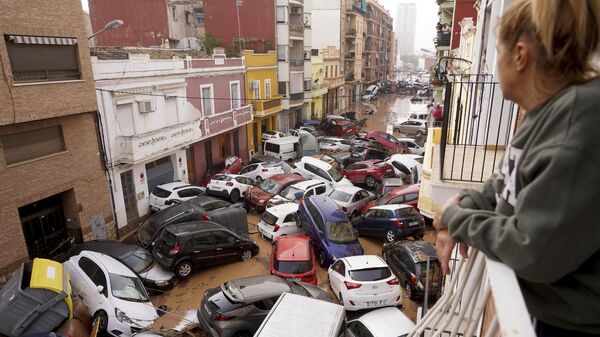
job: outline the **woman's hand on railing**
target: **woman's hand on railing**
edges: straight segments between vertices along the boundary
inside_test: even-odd
[[[454,196],[448,199],[436,214],[434,219],[433,226],[437,230],[436,245],[436,250],[438,259],[441,264],[443,274],[445,275],[449,274],[449,262],[456,243],[451,237],[447,229],[447,225],[442,223],[442,215],[447,208],[453,205],[458,205],[460,201],[460,194],[455,194]],[[462,256],[466,259],[468,256],[468,246],[464,243],[460,243],[459,249]]]

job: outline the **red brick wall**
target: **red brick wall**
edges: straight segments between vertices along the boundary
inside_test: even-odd
[[[274,0],[245,0],[241,7],[239,7],[239,14],[241,30],[241,36],[245,38],[260,38],[270,42],[273,47],[275,46],[275,4]],[[229,49],[231,44],[232,39],[238,37],[238,25],[235,0],[228,1],[218,0],[204,0],[205,24],[205,31],[209,32],[222,40],[222,47]]]
[[[460,33],[461,28],[459,23],[463,20],[463,18],[469,17],[473,18],[473,24],[476,25],[477,17],[477,12],[475,8],[474,9],[475,0],[456,0],[454,12],[453,27],[452,32],[453,32],[451,49],[455,49],[459,47],[461,34]]]
[[[124,21],[123,25],[115,30],[103,32],[95,38],[95,42],[96,46],[141,46],[148,47],[154,45],[160,45],[169,35],[167,6],[164,0],[89,0],[90,17],[93,31],[96,32],[102,29],[106,23],[116,19],[120,19]]]

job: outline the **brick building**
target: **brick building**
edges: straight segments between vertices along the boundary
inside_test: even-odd
[[[35,257],[60,257],[71,241],[81,241],[85,239],[113,237],[114,231],[112,211],[96,125],[96,100],[80,0],[55,0],[49,8],[47,1],[35,0],[25,2],[6,0],[0,0],[0,36],[0,121],[0,193],[2,197],[0,216],[2,227],[0,238],[3,253],[0,257],[0,274],[9,273],[22,261]]]

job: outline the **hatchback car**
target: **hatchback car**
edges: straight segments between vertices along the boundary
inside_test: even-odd
[[[291,293],[314,298],[331,302],[330,296],[323,290],[317,287],[303,282],[287,280],[273,275],[242,278],[225,282],[218,287],[207,290],[204,294],[197,315],[200,326],[212,336],[227,337],[250,337],[254,334],[282,293]]]
[[[297,280],[315,285],[317,285],[317,273],[316,260],[310,240],[307,236],[283,236],[275,239],[270,258],[270,262],[271,274],[279,276],[288,279]]]
[[[334,190],[329,196],[333,200],[338,204],[342,211],[352,219],[353,218],[360,215],[361,208],[365,206],[375,195],[361,188],[353,186],[343,186]]]
[[[149,217],[138,229],[136,237],[137,241],[143,248],[150,249],[152,244],[160,234],[163,228],[169,224],[201,220],[210,220],[225,225],[230,228],[244,232],[247,232],[247,215],[245,210],[233,206],[228,202],[208,196],[200,196],[168,208]]]
[[[386,152],[374,148],[368,147],[363,147],[359,146],[353,148],[348,157],[344,163],[345,166],[360,162],[367,160],[383,160],[388,156]]]
[[[382,254],[384,259],[388,264],[393,272],[399,279],[402,286],[404,287],[406,296],[412,299],[423,298],[425,293],[425,287],[428,286],[428,297],[435,299],[440,297],[443,284],[443,276],[439,262],[437,258],[435,246],[428,242],[419,240],[415,241],[404,240],[384,245]],[[429,258],[429,273],[427,267],[427,261]],[[427,275],[429,275],[429,281],[427,281]]]
[[[276,206],[267,208],[262,214],[258,226],[259,233],[264,237],[274,241],[276,239],[281,236],[300,234],[304,231],[298,226],[297,218],[298,204],[290,202],[282,204]]]
[[[394,168],[395,175],[401,177],[399,176],[405,175],[407,179],[413,183],[417,183],[420,182],[422,174],[423,166],[414,155],[395,154],[390,157],[386,158],[385,161]]]
[[[425,148],[422,147],[417,144],[413,138],[398,138],[399,141],[403,144],[409,149],[410,153],[422,156],[425,152]]]
[[[192,185],[182,182],[174,182],[170,183],[159,185],[153,189],[149,196],[149,206],[151,210],[157,212],[173,205],[190,199],[196,197],[205,193],[205,188]]]
[[[282,190],[279,194],[270,199],[268,203],[268,207],[289,202],[299,203],[300,200],[304,197],[312,195],[329,195],[333,191],[330,184],[320,180],[312,179],[303,181],[290,185]]]
[[[302,199],[299,208],[299,218],[302,227],[307,234],[312,240],[317,257],[317,262],[324,267],[328,266],[339,258],[344,257],[364,254],[364,250],[359,241],[357,233],[350,222],[346,214],[341,211],[336,203],[331,198],[324,196],[312,196]]]
[[[291,173],[292,169],[286,162],[277,159],[272,161],[257,163],[252,164],[248,165],[241,170],[239,174],[243,175],[260,183],[266,179],[278,174]]]
[[[411,119],[394,125],[394,131],[396,131],[405,134],[414,134],[418,138],[420,138],[427,134],[427,122],[424,120],[415,120]]]
[[[352,183],[347,179],[333,166],[315,158],[304,156],[300,161],[296,162],[293,171],[306,179],[315,179],[324,181],[331,184],[332,188],[334,188],[345,185],[352,185]]]
[[[399,308],[389,307],[373,310],[357,318],[347,321],[346,337],[406,337],[414,329],[415,325]]]
[[[383,237],[389,242],[393,242],[398,238],[402,238],[410,236],[417,238],[422,238],[425,230],[425,224],[423,216],[413,207],[408,205],[385,205],[383,206],[375,206],[370,209],[363,215],[353,220],[353,224],[360,235],[378,237]]]
[[[331,135],[337,137],[342,137],[357,136],[357,131],[356,124],[353,122],[349,120],[342,120],[338,122],[337,122],[331,127],[330,132]]]
[[[206,186],[206,193],[208,194],[226,197],[235,203],[242,197],[245,197],[248,189],[254,185],[254,181],[246,176],[230,174],[219,174],[214,176]]]
[[[246,200],[246,205],[247,209],[253,208],[258,212],[262,212],[265,210],[270,199],[279,193],[288,186],[294,184],[303,180],[303,179],[300,175],[292,173],[282,174],[275,175],[264,181],[258,186],[254,186],[248,189]]]
[[[394,175],[393,167],[380,160],[369,160],[349,165],[343,169],[342,174],[354,184],[363,183],[369,188],[374,188],[383,178],[395,176]]]
[[[243,162],[241,158],[236,156],[228,156],[224,161],[218,164],[212,166],[208,169],[206,174],[202,182],[201,186],[206,186],[213,176],[217,174],[239,174],[243,167]]]
[[[117,241],[109,240],[93,240],[84,242],[73,251],[72,255],[78,254],[82,251],[91,251],[109,255],[131,269],[140,279],[143,283],[147,291],[151,292],[156,291],[161,292],[171,289],[177,283],[177,279],[175,275],[155,262],[151,253],[135,244],[128,244]]]
[[[153,247],[153,254],[157,262],[169,270],[173,271],[181,278],[188,277],[193,271],[208,266],[230,262],[248,260],[259,252],[258,244],[248,236],[235,233],[216,223],[205,221],[196,221],[169,225],[163,231]]]
[[[326,137],[319,139],[319,147],[322,152],[331,153],[342,151],[349,151],[352,146],[352,144],[350,141],[343,138],[329,137]]]
[[[264,141],[274,138],[279,138],[284,137],[287,135],[285,133],[277,131],[271,130],[267,131],[264,131],[263,130],[261,138],[263,142]]]
[[[381,257],[373,255],[363,255],[340,258],[328,268],[328,276],[331,289],[345,309],[353,311],[388,306],[396,306],[402,304],[402,291],[398,280],[385,262]]]
[[[408,153],[410,152],[408,148],[400,142],[397,138],[390,134],[382,131],[373,131],[366,134],[366,138],[374,140],[378,142],[389,151],[393,153]]]
[[[70,283],[74,293],[81,297],[85,306],[95,321],[99,320],[99,332],[103,333],[109,333],[115,336],[131,336],[153,323],[158,315],[141,281],[129,268],[110,256],[100,253],[88,251],[82,251],[77,255],[73,256],[63,264],[70,277]]]
[[[378,199],[370,201],[367,205],[362,208],[361,213],[363,214],[369,209],[373,207],[378,206],[398,204],[404,204],[412,206],[417,209],[420,189],[420,184],[413,184],[411,185],[404,185],[397,187],[393,188]]]

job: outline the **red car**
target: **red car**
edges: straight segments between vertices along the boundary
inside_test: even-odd
[[[271,274],[284,278],[298,279],[300,281],[317,285],[317,275],[315,254],[310,243],[310,238],[306,236],[282,236],[276,238],[272,249],[270,263]]]
[[[244,165],[241,158],[236,156],[230,156],[225,159],[225,161],[215,165],[209,168],[202,182],[201,186],[206,187],[214,175],[221,174],[238,174],[242,169]]]
[[[305,180],[302,176],[292,173],[287,173],[283,174],[277,174],[265,180],[258,186],[253,186],[248,189],[246,197],[246,205],[248,210],[253,208],[258,212],[262,212],[264,211],[269,200],[280,192],[286,187],[290,185]]]
[[[409,149],[395,137],[392,135],[382,131],[373,131],[366,134],[365,138],[374,140],[381,144],[384,148],[388,149],[391,153],[410,153]]]
[[[394,171],[393,167],[380,160],[374,159],[376,160],[369,160],[363,161],[346,166],[341,173],[353,183],[365,183],[370,188],[374,188],[378,182],[379,182],[385,177],[394,177]]]
[[[338,137],[357,136],[358,132],[357,131],[355,123],[349,120],[345,119],[346,120],[342,120],[336,121],[336,124],[331,127],[331,134],[334,136]]]
[[[376,200],[371,201],[364,206],[361,210],[361,214],[363,214],[372,207],[390,204],[405,204],[410,205],[418,209],[418,201],[420,188],[420,184],[414,184],[410,185],[406,185],[395,188],[389,192],[385,194],[380,198]]]

